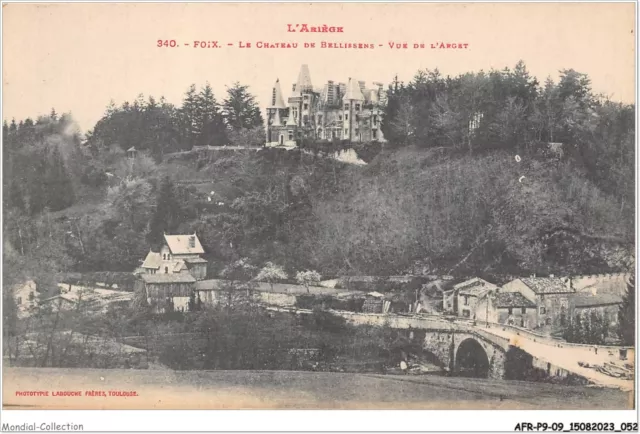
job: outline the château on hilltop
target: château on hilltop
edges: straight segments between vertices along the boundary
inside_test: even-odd
[[[383,133],[380,129],[383,111],[382,105],[386,96],[382,83],[373,83],[374,88],[366,88],[365,82],[349,78],[347,83],[329,81],[321,88],[314,88],[312,84],[308,64],[301,67],[299,75],[286,104],[278,78],[274,84],[270,103],[267,108],[267,146],[296,146],[301,139],[306,138],[314,140],[347,140],[353,142],[384,141]]]

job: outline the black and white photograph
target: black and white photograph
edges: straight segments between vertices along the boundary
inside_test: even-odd
[[[2,180],[2,402],[5,413],[15,410],[591,410],[635,410],[623,423],[584,417],[551,428],[552,419],[532,416],[520,422],[548,422],[551,431],[637,431],[635,372],[636,312],[636,3],[68,3],[3,3]],[[46,429],[14,416],[2,431]],[[99,430],[71,423],[45,430]],[[514,424],[499,429],[528,430]]]

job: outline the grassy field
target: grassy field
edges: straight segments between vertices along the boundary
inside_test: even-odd
[[[631,395],[618,390],[587,387],[570,387],[558,385],[510,381],[426,376],[405,376],[287,371],[182,371],[160,370],[121,370],[30,368],[5,368],[3,372],[4,408],[132,409],[429,409],[630,409]],[[17,397],[16,391],[113,391],[134,391],[137,396],[121,397]]]

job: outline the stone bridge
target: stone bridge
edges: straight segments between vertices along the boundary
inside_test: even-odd
[[[508,340],[477,330],[470,330],[450,328],[444,329],[428,329],[423,331],[424,337],[422,348],[437,357],[446,370],[455,375],[500,379],[504,378],[507,353],[510,347]]]
[[[436,357],[444,369],[455,375],[462,375],[489,378],[504,378],[507,353],[511,348],[510,339],[464,323],[447,321],[439,318],[409,317],[387,315],[363,314],[333,311],[335,313],[345,317],[352,322],[358,324],[385,325],[398,330],[403,330],[405,337],[415,345],[419,343],[423,350]]]

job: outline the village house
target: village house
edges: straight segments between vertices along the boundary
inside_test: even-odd
[[[569,278],[559,278],[552,276],[548,277],[533,277],[516,279],[506,284],[500,289],[499,293],[519,293],[526,299],[533,303],[536,314],[534,317],[528,317],[530,322],[532,318],[536,319],[528,324],[530,328],[544,328],[548,332],[564,328],[568,324],[569,318],[569,304],[571,297],[576,293]],[[524,305],[522,308],[528,308]]]
[[[381,129],[383,111],[383,102],[386,96],[382,83],[374,83],[374,88],[367,88],[364,81],[349,78],[346,84],[329,81],[321,88],[313,88],[308,65],[302,65],[296,82],[286,103],[278,79],[272,89],[271,101],[267,108],[266,124],[267,146],[296,146],[302,138],[322,140],[346,140],[353,142],[385,141]]]
[[[204,254],[204,250],[196,234],[189,235],[164,235],[164,243],[159,252],[154,252],[150,250],[141,267],[137,274],[190,274],[197,280],[205,280],[207,272],[207,261],[200,256]]]
[[[463,317],[474,319],[479,319],[477,309],[479,300],[487,297],[489,293],[494,293],[498,290],[497,286],[480,278],[472,278],[472,279],[459,283],[453,287],[453,295],[457,300],[457,304],[454,300],[454,307],[457,307],[456,315]]]
[[[489,309],[489,322],[494,322],[526,328],[535,328],[537,321],[536,305],[521,294],[517,292],[505,292],[496,294],[494,298],[488,300],[493,305],[493,309]]]

